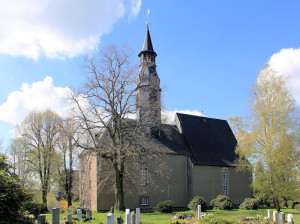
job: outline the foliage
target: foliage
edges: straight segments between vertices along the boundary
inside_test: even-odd
[[[199,224],[239,224],[242,222],[233,217],[219,217],[212,215],[207,215],[205,216],[201,219],[199,220]]]
[[[155,206],[155,210],[158,212],[164,213],[168,213],[172,212],[172,207],[174,204],[175,203],[171,200],[168,200],[160,202]]]
[[[68,203],[63,197],[60,201],[60,206],[62,214],[63,213],[66,211],[67,211],[68,207]]]
[[[258,209],[258,201],[256,199],[252,198],[245,198],[244,202],[238,207],[241,209],[249,210]]]
[[[20,185],[18,177],[9,170],[14,168],[7,163],[7,156],[3,154],[0,154],[0,219],[2,224],[11,223],[30,223],[30,220],[24,216],[25,212],[25,208],[24,203],[32,200],[32,196],[28,193]]]
[[[39,189],[42,193],[42,198],[44,209],[47,209],[47,196],[50,191],[52,183],[58,170],[58,167],[60,167],[60,157],[55,149],[58,140],[59,132],[59,128],[62,121],[60,117],[54,112],[50,110],[46,110],[44,111],[34,111],[30,112],[28,116],[24,120],[18,127],[18,132],[22,137],[25,145],[26,151],[26,155],[24,155],[26,166],[29,166],[32,174],[35,178],[39,180]]]
[[[268,65],[259,72],[256,83],[252,89],[252,95],[249,104],[251,113],[249,117],[231,119],[239,145],[236,150],[239,155],[239,159],[237,162],[238,169],[246,169],[253,170],[255,176],[252,186],[254,190],[256,198],[266,198],[275,202],[278,212],[280,209],[279,200],[286,198],[291,198],[300,193],[299,178],[299,158],[300,154],[297,150],[300,142],[299,136],[300,130],[300,123],[299,110],[291,93],[287,86],[287,77],[274,71]]]
[[[211,206],[215,209],[228,210],[232,209],[233,205],[229,197],[228,197],[224,195],[220,195],[215,199],[214,199],[210,202],[210,206]]]
[[[188,208],[194,211],[196,211],[198,207],[198,205],[201,205],[201,209],[202,211],[206,211],[207,210],[207,206],[206,202],[204,198],[199,196],[195,196],[190,202],[188,206]]]

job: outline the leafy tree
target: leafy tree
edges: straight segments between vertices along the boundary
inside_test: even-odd
[[[21,186],[18,179],[18,176],[12,173],[13,167],[7,163],[7,156],[4,154],[0,154],[0,217],[1,223],[5,224],[14,223],[31,223],[24,216],[25,209],[24,206],[25,202],[29,201],[32,199],[31,195],[26,192]]]
[[[231,119],[239,144],[236,151],[239,155],[239,159],[237,163],[239,169],[246,169],[253,170],[254,178],[252,185],[257,198],[269,198],[275,202],[277,210],[280,211],[279,199],[288,198],[298,193],[299,194],[299,170],[299,150],[296,149],[299,147],[299,131],[300,127],[299,118],[299,111],[295,104],[295,100],[287,86],[287,77],[283,76],[266,65],[264,69],[262,69],[258,75],[256,84],[252,87],[252,93],[249,104],[251,113],[249,117],[244,118],[238,117]]]
[[[32,172],[36,175],[40,182],[40,189],[42,193],[42,200],[45,210],[47,210],[47,196],[50,189],[52,179],[53,181],[54,173],[58,170],[55,168],[59,167],[60,159],[61,157],[58,155],[56,150],[60,127],[62,122],[60,117],[54,112],[50,110],[39,112],[41,111],[34,111],[29,114],[22,123],[18,127],[18,131],[21,135],[26,143],[26,161],[30,168]]]

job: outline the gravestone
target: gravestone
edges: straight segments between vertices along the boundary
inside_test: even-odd
[[[294,219],[292,214],[288,214],[287,217],[287,222],[290,223],[294,223]]]
[[[77,218],[79,221],[79,223],[82,218],[82,210],[81,209],[77,209]]]
[[[53,208],[52,211],[52,224],[59,224],[60,220],[60,208]]]
[[[135,212],[133,210],[131,213],[131,224],[135,224]]]
[[[68,214],[67,219],[71,224],[72,222],[72,214]]]
[[[40,224],[45,224],[46,222],[46,215],[38,215],[37,219],[37,223]]]
[[[272,221],[272,211],[270,210],[268,210],[268,220],[271,221]]]
[[[39,213],[39,209],[35,208],[33,210],[34,218],[36,221]]]
[[[201,205],[198,205],[198,219],[202,218],[201,215]]]
[[[139,224],[141,223],[140,210],[140,208],[136,208],[136,223]]]
[[[86,212],[86,217],[89,219],[91,219],[91,210],[87,209]]]
[[[123,224],[123,220],[121,216],[118,216],[117,219],[117,224]]]
[[[281,223],[285,223],[285,213],[284,212],[280,212],[279,215],[280,224]]]
[[[107,215],[107,224],[114,224],[114,213],[110,213],[108,214]]]
[[[126,209],[125,218],[125,222],[126,224],[130,224],[130,209]]]
[[[273,222],[278,223],[278,215],[277,211],[273,211]]]

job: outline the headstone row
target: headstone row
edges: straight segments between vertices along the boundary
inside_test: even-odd
[[[278,219],[278,213],[277,211],[273,211],[273,221],[274,223],[278,223],[278,220],[280,224],[281,223],[285,223],[286,221],[285,217],[285,213],[284,212],[280,212],[279,214],[279,221]],[[293,215],[292,214],[288,214],[287,217],[287,222],[290,223],[294,223]],[[271,221],[272,221],[272,211],[270,210],[268,210],[268,220]]]
[[[130,214],[130,209],[126,209],[125,214],[125,223],[128,224],[140,224],[141,222],[140,212],[140,208],[136,208],[136,214],[133,210]],[[114,224],[114,213],[109,213],[107,216],[107,224]],[[123,220],[121,216],[118,216],[117,219],[117,224],[122,224],[123,222]]]

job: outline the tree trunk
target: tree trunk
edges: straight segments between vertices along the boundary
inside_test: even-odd
[[[276,196],[275,200],[276,208],[277,212],[280,212],[280,207],[279,200]]]
[[[42,200],[43,206],[42,210],[44,211],[48,211],[47,206],[47,189],[43,188],[42,193]]]
[[[115,199],[115,204],[114,209],[118,211],[125,211],[124,200],[123,184],[124,166],[123,161],[120,168],[120,170],[117,163],[115,162],[113,163],[115,174],[115,182],[116,186]]]

